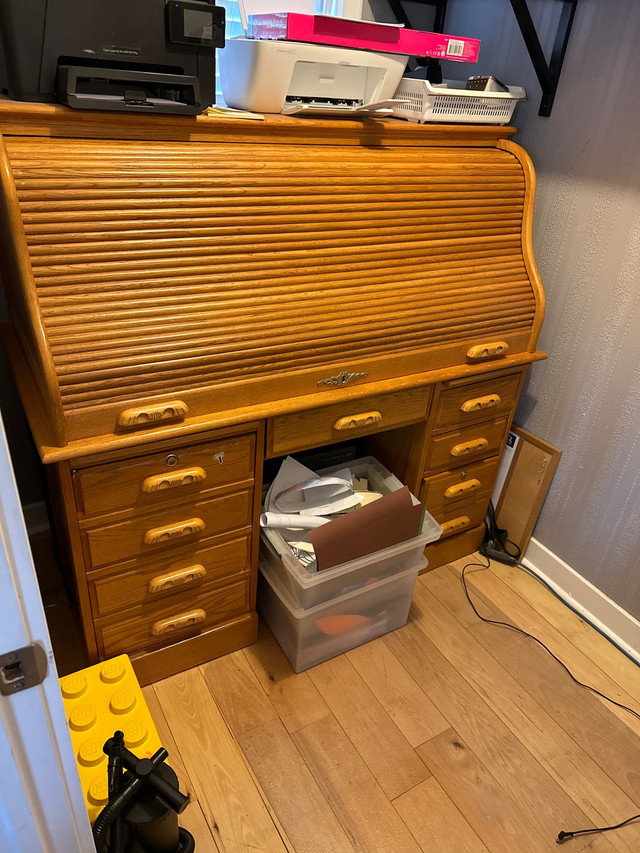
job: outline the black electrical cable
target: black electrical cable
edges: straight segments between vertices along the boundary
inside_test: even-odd
[[[543,642],[533,635],[512,624],[484,617],[480,614],[470,598],[466,582],[465,575],[466,569],[472,566],[477,566],[487,570],[490,566],[490,559],[486,565],[476,562],[469,563],[464,566],[462,570],[461,577],[462,583],[466,597],[475,614],[484,622],[507,628],[533,640],[539,645],[555,660],[560,664],[574,682],[578,685],[592,692],[612,704],[626,711],[640,719],[640,713],[629,707],[607,696],[595,688],[582,682],[577,678],[573,674],[569,669]],[[528,571],[526,567],[519,563],[513,563],[514,566],[520,567]]]
[[[480,620],[486,623],[507,628],[533,640],[545,650],[552,658],[558,662],[576,684],[592,692],[612,704],[626,711],[640,719],[640,713],[629,707],[612,699],[590,685],[585,684],[575,677],[569,669],[543,642],[533,635],[516,626],[509,623],[484,617],[479,612],[470,597],[465,577],[465,573],[468,568],[475,566],[484,569],[488,569],[492,563],[487,557],[487,564],[476,562],[467,563],[462,569],[461,574],[462,585],[467,599],[473,611]],[[615,825],[568,832],[560,831],[555,842],[561,844],[575,836],[590,833],[603,832],[620,828],[640,818],[640,813]],[[514,559],[513,565],[520,567],[539,580],[540,579],[525,566]]]
[[[558,844],[562,844],[574,837],[578,835],[593,833],[603,832],[620,828],[636,820],[640,819],[640,813],[615,825],[603,827],[598,827],[591,829],[579,830],[567,832],[568,831],[561,831],[558,835],[556,842]]]

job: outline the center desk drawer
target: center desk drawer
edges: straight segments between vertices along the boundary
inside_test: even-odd
[[[84,531],[83,536],[87,566],[97,567],[137,556],[168,554],[179,545],[196,541],[247,526],[251,523],[252,503],[252,490],[245,490],[210,499],[168,507],[115,524],[94,527]]]
[[[142,604],[154,604],[188,591],[196,596],[211,584],[250,571],[250,532],[240,536],[217,537],[201,547],[190,546],[178,548],[160,559],[139,558],[131,561],[116,572],[113,568],[94,571],[88,574],[89,589],[94,617],[117,613],[128,608]]]
[[[426,417],[431,395],[431,388],[421,388],[372,396],[276,417],[269,420],[267,438],[267,456],[272,457],[365,435],[416,422]]]
[[[231,583],[217,587],[196,596],[188,591],[165,602],[152,606],[147,605],[126,610],[122,616],[112,616],[97,620],[95,624],[98,646],[102,657],[109,657],[124,653],[159,648],[201,633],[249,610],[250,574]]]
[[[117,462],[113,462],[77,470],[73,476],[79,512],[87,517],[126,508],[134,508],[142,512],[149,511],[170,499],[192,499],[203,493],[216,488],[254,479],[255,439],[253,435],[235,436],[189,446],[181,446]]]
[[[508,419],[504,418],[496,421],[483,422],[463,429],[449,432],[431,437],[426,465],[427,470],[443,467],[452,468],[460,465],[464,465],[470,460],[476,460],[496,455],[500,450],[505,434]]]

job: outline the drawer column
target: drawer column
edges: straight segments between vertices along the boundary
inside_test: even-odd
[[[425,549],[430,569],[467,555],[478,549],[484,537],[484,521],[504,447],[526,372],[522,370],[509,373],[497,373],[490,377],[443,383],[436,389],[425,446],[425,460],[419,498],[444,529],[441,539]]]

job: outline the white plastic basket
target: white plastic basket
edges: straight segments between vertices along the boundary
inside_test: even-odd
[[[464,83],[457,84],[463,88],[455,88],[452,81],[442,85],[434,85],[425,80],[402,78],[393,99],[403,99],[406,103],[398,103],[393,106],[393,115],[411,121],[420,123],[431,122],[444,122],[486,124],[507,124],[511,119],[517,102],[527,96],[522,87],[509,87],[509,92],[489,92],[463,89]]]

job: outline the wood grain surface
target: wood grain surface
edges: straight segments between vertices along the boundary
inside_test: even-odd
[[[640,802],[634,763],[638,743],[637,720],[578,687],[540,647],[506,629],[482,623],[469,606],[460,585],[461,560],[419,577],[408,626],[297,675],[265,628],[255,645],[189,673],[187,683],[199,686],[188,693],[182,675],[153,687],[180,754],[179,773],[189,780],[210,829],[218,826],[200,786],[209,787],[203,769],[222,760],[231,775],[236,760],[211,741],[223,717],[251,766],[262,797],[266,796],[296,853],[419,851],[426,853],[499,853],[555,851],[557,832],[620,822],[638,812]],[[470,593],[486,616],[512,622],[544,639],[581,678],[637,709],[637,667],[534,580],[515,569],[493,564],[492,569],[467,571]],[[640,844],[639,822],[610,833],[578,836],[569,842],[573,850],[589,853],[634,853]],[[407,747],[419,762],[421,781],[407,775]],[[230,810],[237,808],[232,792]]]

